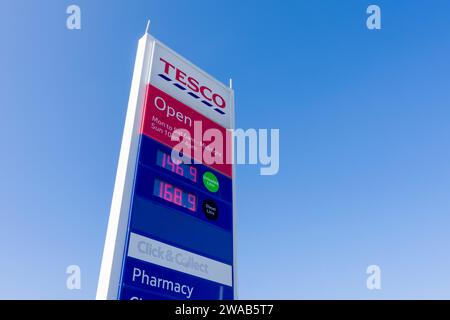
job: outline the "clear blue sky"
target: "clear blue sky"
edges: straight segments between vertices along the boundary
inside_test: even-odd
[[[179,1],[0,1],[0,16],[0,219],[0,298],[31,298],[92,299],[95,294],[137,44],[145,29],[146,19],[151,18],[153,35],[225,83],[232,76],[236,92],[236,114],[238,128],[279,128],[281,137],[280,173],[274,177],[260,176],[258,167],[240,166],[237,170],[238,280],[240,298],[450,298],[450,32],[450,1],[425,1]],[[366,7],[374,2],[382,7],[382,31],[370,31],[365,27]],[[382,291],[369,291],[366,287],[366,266],[376,264],[382,268]],[[65,268],[72,263],[82,268],[82,290],[67,291]],[[66,6],[75,3],[82,9],[82,30],[66,30]]]

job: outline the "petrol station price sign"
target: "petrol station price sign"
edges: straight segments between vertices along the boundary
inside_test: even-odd
[[[234,124],[234,91],[215,79],[146,33],[139,42],[115,184],[97,292],[97,299],[131,299],[135,300],[156,299],[232,299],[236,298],[235,273],[234,202],[233,165],[224,161],[215,162],[207,164],[199,159],[206,145],[195,136],[198,123],[203,130],[212,129],[226,137]],[[194,139],[189,141],[194,151],[190,156],[192,161],[186,162],[174,161],[172,152],[180,140],[172,137],[181,129]],[[219,155],[223,159],[229,157],[230,146],[226,146]]]

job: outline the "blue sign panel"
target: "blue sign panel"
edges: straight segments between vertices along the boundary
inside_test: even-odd
[[[123,279],[124,287],[139,289],[146,293],[172,299],[208,300],[225,299],[232,299],[233,296],[231,287],[197,277],[189,275],[153,264],[143,262],[137,259],[131,258],[127,258]]]
[[[118,296],[122,299],[144,300],[149,299],[180,299],[184,300],[209,299],[233,299],[233,254],[232,183],[229,177],[202,164],[175,164],[171,159],[171,148],[141,133],[137,167],[134,182],[130,217],[127,230],[127,237]],[[216,192],[210,192],[202,178],[207,172],[216,176],[219,188]]]

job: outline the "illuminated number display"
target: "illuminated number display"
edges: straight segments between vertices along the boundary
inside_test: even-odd
[[[159,150],[158,149],[157,156],[157,165],[163,168],[186,178],[194,182],[197,182],[197,168],[193,166],[182,163],[178,165],[173,162],[170,155]]]
[[[167,182],[162,181],[158,179],[155,179],[153,195],[182,207],[186,208],[191,211],[195,212],[197,208],[197,196],[193,194],[187,192]]]

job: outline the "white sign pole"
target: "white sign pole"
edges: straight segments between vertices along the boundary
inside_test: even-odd
[[[154,42],[148,34],[149,21],[146,32],[143,37],[139,40],[133,75],[127,111],[120,152],[110,213],[97,290],[96,299],[100,300],[109,299],[117,299],[123,257],[126,237],[126,232],[130,210],[131,196],[135,172],[139,139],[138,139],[144,101],[145,87],[149,80],[150,63],[153,50]]]

